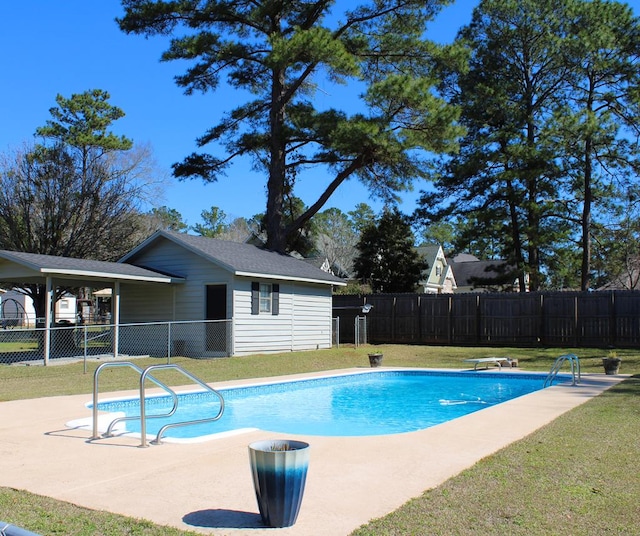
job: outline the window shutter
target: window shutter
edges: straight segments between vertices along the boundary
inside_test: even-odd
[[[273,284],[272,287],[272,315],[278,315],[279,313],[279,284]]]
[[[258,282],[251,282],[251,315],[259,315],[259,296],[260,292],[259,291],[260,287]]]

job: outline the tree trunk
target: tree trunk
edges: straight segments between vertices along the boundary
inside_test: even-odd
[[[538,291],[541,285],[540,262],[539,248],[540,240],[540,227],[541,225],[538,207],[538,195],[540,178],[537,157],[533,162],[531,159],[531,154],[536,154],[537,149],[535,113],[535,107],[533,103],[533,90],[528,92],[529,96],[527,128],[527,145],[530,151],[526,166],[526,177],[528,197],[527,215],[528,241],[528,266],[530,274],[529,283],[529,291]]]
[[[581,239],[582,251],[581,276],[581,290],[585,291],[589,289],[590,283],[590,268],[591,246],[590,230],[591,224],[591,207],[593,199],[592,186],[591,182],[592,176],[592,163],[591,159],[592,141],[591,136],[588,136],[585,141],[584,183],[584,195],[582,219],[582,235]]]
[[[286,146],[284,133],[285,113],[284,92],[285,77],[283,69],[274,69],[272,73],[272,87],[270,113],[270,153],[269,174],[267,186],[267,208],[265,218],[265,228],[267,236],[267,248],[275,251],[286,252],[286,233],[283,227],[283,210],[286,179]]]
[[[41,284],[30,284],[23,287],[26,295],[32,299],[35,313],[36,319],[44,319],[46,310],[46,286]]]
[[[511,179],[507,181],[507,186],[509,198],[509,206],[511,222],[511,231],[513,243],[513,252],[518,271],[519,292],[526,292],[526,284],[524,270],[524,260],[522,254],[522,248],[521,237],[517,213],[517,203]]]

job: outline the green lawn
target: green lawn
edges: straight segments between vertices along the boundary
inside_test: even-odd
[[[589,402],[573,410],[526,438],[481,461],[474,466],[385,517],[360,528],[354,535],[541,535],[637,534],[640,486],[635,465],[640,456],[640,443],[637,438],[637,425],[640,420],[640,351],[617,351],[622,360],[621,373],[637,375]],[[575,353],[580,357],[583,372],[602,372],[601,359],[606,353],[595,349],[511,349],[463,348],[387,345],[211,360],[173,360],[207,382],[362,366],[368,366],[367,353],[374,350],[384,352],[384,365],[393,366],[460,368],[465,357],[508,356],[519,360],[520,367],[529,370],[548,371],[555,358],[563,353]],[[119,536],[124,535],[184,535],[195,534],[103,512],[92,511],[48,498],[0,487],[0,519],[45,535]],[[91,392],[94,362],[88,374],[83,374],[83,363],[62,366],[0,366],[1,399],[6,400]],[[137,381],[130,369],[109,369],[101,377],[101,391],[135,388]],[[140,366],[163,361],[150,359],[135,361]]]
[[[32,340],[27,340],[11,342],[0,342],[0,358],[3,353],[10,353],[36,350],[38,347],[38,342],[34,339]]]

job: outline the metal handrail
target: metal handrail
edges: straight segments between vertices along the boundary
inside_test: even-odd
[[[578,357],[573,354],[567,354],[558,357],[555,361],[543,384],[543,388],[545,388],[552,385],[553,381],[556,377],[565,361],[569,361],[571,369],[572,379],[572,385],[575,385],[581,382],[580,362]],[[577,380],[576,377],[576,370],[577,372]]]
[[[178,405],[178,396],[171,388],[151,375],[151,371],[161,369],[174,369],[186,376],[205,389],[213,393],[219,398],[220,408],[217,416],[206,418],[167,424],[160,429],[151,444],[161,444],[161,438],[168,429],[176,427],[215,421],[221,418],[224,411],[224,399],[220,393],[192,374],[175,364],[166,364],[152,365],[143,369],[130,362],[120,361],[118,362],[104,363],[97,368],[94,374],[93,397],[93,433],[92,440],[98,439],[102,437],[110,437],[116,424],[121,422],[140,419],[141,433],[141,447],[148,447],[146,432],[146,421],[150,418],[164,418],[172,416],[176,412]],[[103,368],[127,366],[140,373],[140,387],[139,391],[140,401],[140,416],[119,417],[112,420],[103,436],[98,433],[98,406],[99,376]],[[173,403],[171,410],[167,413],[146,416],[146,397],[145,388],[147,378],[172,396]]]
[[[98,439],[102,437],[110,437],[116,423],[128,420],[134,420],[139,417],[122,417],[114,419],[110,424],[104,436],[101,436],[98,431],[98,404],[99,382],[99,376],[103,369],[114,367],[128,367],[133,369],[142,375],[144,370],[133,363],[125,361],[102,363],[94,372],[93,391],[93,406],[92,410],[93,420],[93,435],[91,439]],[[152,377],[148,378],[163,389],[175,396],[175,393],[164,383]]]
[[[140,381],[141,419],[141,424],[142,446],[146,446],[146,422],[144,405],[142,402],[145,398],[144,389],[145,379],[151,370],[166,369],[174,369],[181,373],[207,390],[213,393],[218,397],[220,404],[219,412],[216,416],[205,418],[166,424],[158,432],[155,439],[151,444],[160,444],[162,436],[169,429],[188,425],[199,424],[216,421],[222,417],[224,410],[224,399],[220,393],[208,385],[192,374],[175,364],[160,364],[147,367],[141,376]]]

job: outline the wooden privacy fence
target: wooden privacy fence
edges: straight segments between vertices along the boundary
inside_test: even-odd
[[[422,294],[378,294],[354,296],[338,295],[333,297],[334,317],[339,317],[341,340],[353,340],[353,317],[363,314],[357,309],[366,303],[374,306],[367,315],[368,343],[475,345],[488,345],[574,347],[640,347],[640,291],[489,293],[473,293],[440,295]]]

